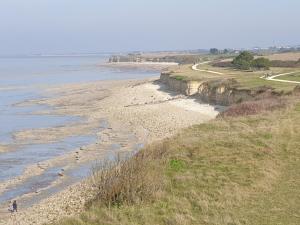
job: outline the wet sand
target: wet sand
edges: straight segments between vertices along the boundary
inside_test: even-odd
[[[156,82],[154,78],[143,80],[109,81],[102,81],[90,83],[59,86],[46,91],[55,95],[55,97],[34,101],[25,102],[24,104],[45,104],[53,106],[55,114],[79,116],[85,119],[83,122],[69,126],[65,126],[47,129],[34,129],[16,133],[14,138],[20,142],[31,141],[38,143],[48,142],[70,136],[71,134],[96,133],[96,142],[83,148],[75,149],[64,155],[46,161],[28,168],[22,176],[18,177],[9,184],[3,183],[0,187],[0,193],[12,185],[38,175],[48,168],[63,168],[63,171],[70,171],[80,165],[89,165],[95,158],[104,159],[118,153],[125,153],[137,150],[142,146],[175,134],[181,129],[192,125],[201,123],[215,118],[220,109],[206,104],[200,104],[196,101],[169,91],[162,85]],[[11,215],[7,212],[7,208],[0,209],[0,224],[42,224],[55,221],[65,216],[74,215],[83,210],[84,203],[92,197],[94,193],[89,179],[74,184],[66,188],[63,184],[68,184],[68,175],[64,173],[61,178],[54,181],[47,189],[54,187],[64,187],[62,191],[45,197],[40,201],[28,208],[20,206],[20,210],[17,214]],[[20,198],[18,201],[28,198],[33,198],[42,191],[37,190]],[[101,125],[101,121],[106,121],[106,126]],[[45,111],[40,113],[49,113]]]
[[[11,149],[12,148],[7,145],[4,145],[0,144],[0,153],[3,152],[5,152]]]

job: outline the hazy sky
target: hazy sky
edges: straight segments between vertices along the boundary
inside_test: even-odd
[[[151,50],[194,49],[216,47],[220,48],[231,47],[239,48],[243,47],[300,44],[300,0],[0,0],[0,54],[31,53],[95,52],[114,51]]]

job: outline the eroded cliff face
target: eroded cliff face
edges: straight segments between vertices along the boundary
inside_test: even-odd
[[[188,96],[191,96],[197,94],[198,92],[199,87],[202,83],[203,82],[195,81],[187,81],[176,79],[175,77],[171,77],[169,73],[167,72],[161,74],[160,81],[165,84],[170,88],[170,90],[179,92]]]
[[[179,79],[175,77],[172,77],[170,73],[165,72],[161,74],[160,81],[169,87],[170,90],[179,92],[188,96],[193,96],[207,103],[216,104],[227,106],[233,104],[256,99],[269,96],[274,95],[272,89],[265,87],[260,88],[256,90],[243,89],[239,88],[238,83],[233,79],[225,79],[205,81],[188,81]]]
[[[254,99],[256,95],[249,90],[238,89],[234,87],[235,83],[236,82],[229,80],[230,81],[223,80],[225,81],[208,81],[201,84],[198,90],[197,97],[199,97],[202,101],[210,103],[223,105],[227,106],[232,104]]]

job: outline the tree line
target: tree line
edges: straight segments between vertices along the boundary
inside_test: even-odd
[[[251,70],[249,69],[258,70],[269,70],[271,65],[271,61],[269,59],[262,57],[257,58],[255,59],[253,54],[252,53],[247,51],[243,51],[237,57],[236,56],[232,62],[233,66],[238,69],[245,70]]]

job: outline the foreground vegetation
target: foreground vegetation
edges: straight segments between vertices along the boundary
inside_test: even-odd
[[[76,218],[67,219],[58,224],[62,225],[125,224],[181,224],[211,224],[218,225],[251,224],[255,225],[300,224],[300,105],[299,96],[267,99],[256,102],[248,102],[233,106],[219,118],[206,124],[198,125],[185,130],[176,136],[146,148],[131,160],[103,170],[95,175],[95,184],[99,190],[98,195],[87,207],[87,211]]]

